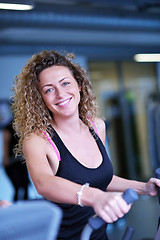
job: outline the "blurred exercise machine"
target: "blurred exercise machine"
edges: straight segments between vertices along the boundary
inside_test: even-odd
[[[0,239],[3,240],[55,240],[57,236],[59,229],[62,217],[62,212],[60,208],[54,204],[45,200],[32,200],[30,201],[21,201],[16,203],[9,207],[5,208],[0,208],[0,217],[1,221],[0,228]]]
[[[151,162],[151,166],[153,173],[155,170],[155,169],[160,167],[160,97],[159,95],[155,93],[150,95],[147,101],[147,111],[148,129],[148,141],[149,153]]]

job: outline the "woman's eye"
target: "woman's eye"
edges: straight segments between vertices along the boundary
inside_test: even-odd
[[[68,82],[64,82],[63,85],[64,86],[68,85],[70,83]]]
[[[49,93],[55,90],[52,88],[48,88],[50,89],[47,89],[45,93]]]

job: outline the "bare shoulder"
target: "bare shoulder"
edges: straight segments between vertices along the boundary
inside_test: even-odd
[[[24,138],[23,144],[23,148],[27,148],[30,147],[28,148],[32,147],[31,148],[36,146],[40,144],[40,145],[45,143],[45,139],[41,136],[35,133],[31,133],[29,136]]]
[[[96,118],[95,121],[96,126],[98,131],[98,133],[103,143],[105,143],[105,139],[106,133],[105,128],[105,124],[104,120],[100,118]]]
[[[27,142],[25,143],[30,142],[31,142],[34,143],[32,142],[39,140],[37,141],[41,141],[44,140],[40,134],[36,133],[31,133],[30,135],[24,138],[24,143]]]
[[[25,157],[30,156],[32,154],[37,156],[41,154],[42,154],[42,152],[44,153],[46,145],[46,143],[45,139],[41,136],[35,133],[30,134],[27,138],[26,136],[24,139],[23,144],[23,152]]]
[[[33,169],[37,169],[37,164],[39,167],[38,169],[40,169],[44,171],[44,169],[49,172],[50,172],[52,168],[52,173],[54,173],[55,174],[58,168],[59,162],[55,151],[49,141],[48,141],[43,137],[39,134],[34,133],[30,134],[30,136],[25,138],[23,142],[23,151],[25,159],[29,169],[31,173]]]
[[[103,119],[101,118],[97,118],[95,119],[95,123],[96,125],[98,130],[100,131],[104,131],[105,129],[105,123]]]

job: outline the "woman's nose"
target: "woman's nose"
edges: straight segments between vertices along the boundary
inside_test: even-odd
[[[56,89],[56,96],[57,98],[61,98],[62,97],[64,93],[63,89],[59,87],[59,88]]]

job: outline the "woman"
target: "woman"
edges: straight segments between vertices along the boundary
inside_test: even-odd
[[[7,175],[11,181],[13,185],[14,191],[13,201],[23,200],[22,199],[26,200],[30,197],[28,195],[28,191],[29,183],[30,183],[27,169],[26,164],[21,156],[15,157],[14,149],[18,141],[18,139],[16,138],[14,130],[12,124],[12,120],[8,125],[3,128],[3,162],[4,168]],[[21,190],[21,194],[19,194],[20,192]]]
[[[19,144],[19,152],[24,153],[30,175],[37,190],[43,197],[58,204],[63,210],[63,219],[59,234],[58,239],[76,240],[80,239],[81,232],[89,217],[96,213],[108,223],[112,223],[129,211],[130,208],[121,197],[121,193],[128,188],[133,188],[139,194],[147,194],[152,196],[157,194],[156,185],[160,186],[160,181],[154,178],[150,179],[148,183],[133,181],[120,178],[114,175],[112,165],[104,148],[105,138],[105,124],[102,119],[98,117],[97,108],[91,86],[86,73],[79,65],[72,62],[70,55],[65,56],[61,55],[54,51],[44,51],[39,54],[32,57],[24,67],[21,74],[16,77],[15,84],[13,88],[14,93],[12,106],[15,116],[14,126],[20,139]],[[106,226],[104,226],[92,234],[92,239],[107,239],[106,233]]]

